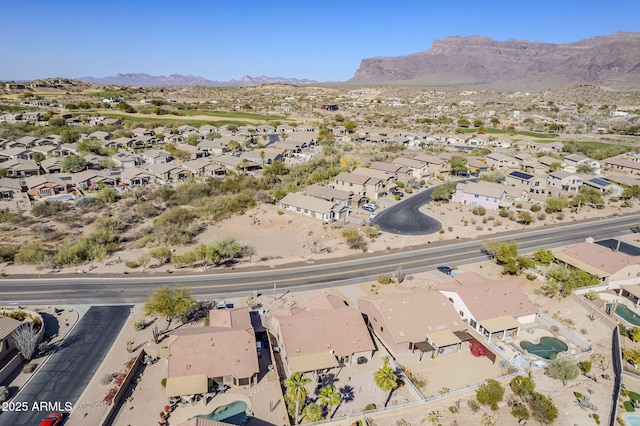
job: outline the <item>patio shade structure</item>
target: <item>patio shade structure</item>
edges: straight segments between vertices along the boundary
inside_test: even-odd
[[[208,392],[208,379],[206,375],[202,374],[203,375],[186,376],[182,376],[170,378],[167,379],[165,394],[168,398],[180,396],[199,394],[203,394]]]
[[[620,291],[620,296],[627,297],[632,300],[636,308],[640,305],[640,285],[622,285]]]
[[[457,346],[459,351],[462,342],[458,336],[451,331],[447,329],[434,332],[430,332],[427,336],[427,341],[435,348],[435,352],[436,356],[442,351],[439,350],[452,346]]]
[[[507,331],[516,330],[516,335],[518,335],[521,324],[516,319],[509,315],[482,321],[480,324],[486,333],[488,331],[488,341],[490,341],[493,334],[495,333],[502,332],[503,333],[502,338],[506,336]]]
[[[288,358],[288,363],[291,371],[298,372],[306,372],[334,368],[340,365],[335,355],[329,351],[322,352],[305,355],[301,355]]]

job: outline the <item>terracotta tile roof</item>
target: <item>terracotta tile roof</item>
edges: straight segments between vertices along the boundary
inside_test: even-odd
[[[583,242],[568,248],[556,255],[557,258],[573,266],[581,268],[594,275],[602,277],[610,275],[629,265],[640,263],[640,256],[628,256],[597,244],[587,242]]]
[[[247,308],[234,309],[214,311],[214,317],[211,322],[221,326],[195,327],[176,330],[170,336],[168,345],[169,349],[168,377],[174,377],[204,374],[211,378],[231,375],[240,378],[248,378],[259,372],[255,337]],[[240,318],[243,314],[246,318]]]
[[[15,319],[8,317],[4,316],[0,316],[0,341],[10,336],[21,324],[21,322]]]
[[[364,310],[363,305],[369,303],[380,313],[379,318],[386,323],[385,327],[389,330],[396,343],[408,341],[423,341],[429,333],[443,330],[458,331],[469,327],[462,321],[448,299],[436,291],[415,288],[410,291],[402,291],[395,294],[380,295],[362,298],[357,301],[358,307]]]
[[[506,316],[519,317],[537,313],[537,309],[520,289],[516,283],[504,280],[490,280],[474,272],[458,274],[454,278],[458,283],[452,283],[438,284],[437,291],[452,291],[457,293],[476,319],[480,321]]]
[[[319,296],[307,302],[307,310],[297,309],[272,311],[272,318],[279,323],[281,334],[281,343],[286,349],[287,356],[291,358],[297,355],[301,356],[327,352],[333,349],[335,356],[349,356],[355,353],[374,350],[375,347],[360,311],[354,307],[346,306],[337,296]]]

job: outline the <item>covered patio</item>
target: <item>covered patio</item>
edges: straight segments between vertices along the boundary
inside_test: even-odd
[[[493,335],[500,334],[500,339],[505,339],[508,335],[511,337],[518,337],[521,325],[516,319],[509,315],[483,321],[479,323],[481,332],[490,342]]]
[[[619,290],[619,296],[627,298],[633,302],[635,307],[638,308],[640,305],[640,285],[623,285]]]
[[[204,401],[203,395],[208,392],[208,379],[206,375],[202,374],[200,375],[174,377],[167,379],[165,394],[169,399],[180,399],[194,401]],[[199,394],[199,398],[195,397]]]

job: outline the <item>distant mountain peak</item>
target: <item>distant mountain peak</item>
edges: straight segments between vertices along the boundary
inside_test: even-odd
[[[167,87],[190,86],[254,86],[266,84],[288,84],[295,85],[312,84],[317,83],[317,81],[305,79],[259,76],[261,77],[253,77],[246,75],[239,80],[232,80],[225,82],[215,81],[209,80],[201,76],[189,74],[185,75],[179,74],[171,74],[167,76],[155,76],[145,73],[119,73],[113,76],[99,78],[91,77],[81,77],[77,79],[89,83],[101,85],[136,86],[149,87]]]
[[[362,60],[360,67],[349,82],[361,84],[413,84],[443,86],[484,86],[498,88],[531,88],[541,89],[573,84],[587,84],[626,88],[636,88],[640,86],[640,33],[620,31],[614,34],[594,37],[567,44],[544,43],[518,40],[496,41],[491,38],[477,35],[465,36],[454,36],[434,41],[430,50],[399,57],[377,57]]]

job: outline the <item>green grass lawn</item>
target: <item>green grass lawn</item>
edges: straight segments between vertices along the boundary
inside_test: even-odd
[[[125,114],[109,113],[104,113],[100,115],[110,118],[117,118],[125,121],[127,120],[135,122],[169,123],[177,123],[184,124],[196,127],[199,127],[205,124],[209,124],[218,127],[230,124],[233,124],[238,126],[242,126],[249,123],[243,121],[225,120],[201,120],[185,118],[164,118],[163,116],[153,117],[145,117]]]
[[[527,131],[518,131],[517,133],[521,135],[526,136],[537,138],[547,139],[552,138],[556,138],[560,135],[557,134],[553,134],[539,133]]]
[[[623,404],[624,407],[626,412],[635,412],[635,407],[634,409],[633,405],[631,401],[624,401]]]
[[[547,139],[557,138],[560,135],[556,134],[537,133],[528,131],[517,131],[514,137],[519,135],[536,138]],[[507,134],[506,130],[498,128],[487,128],[486,134]],[[477,133],[481,135],[483,134],[478,132],[478,128],[462,128],[464,134],[469,134]]]
[[[284,120],[288,120],[288,118],[283,116],[269,115],[263,115],[254,113],[244,112],[227,112],[223,111],[201,110],[179,110],[178,113],[180,114],[184,114],[188,116],[199,115],[203,115],[236,119],[264,120],[265,121]]]

